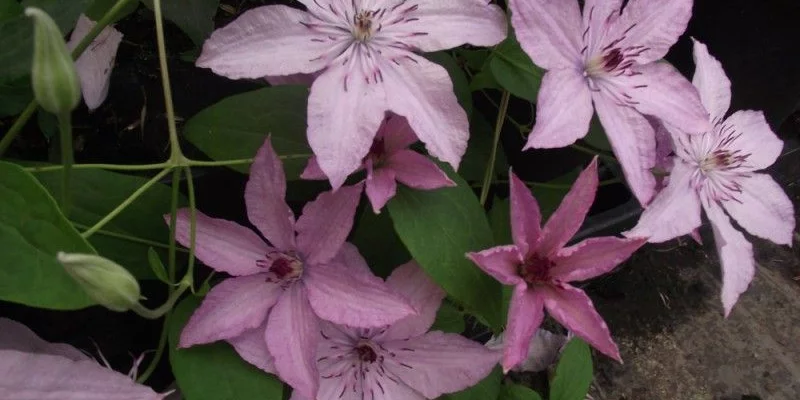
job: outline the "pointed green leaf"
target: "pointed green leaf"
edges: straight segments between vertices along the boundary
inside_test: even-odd
[[[513,35],[509,35],[503,42],[496,47],[490,62],[490,68],[497,82],[504,88],[516,96],[535,103],[537,98],[541,81],[545,71],[540,68],[533,63],[530,58],[522,49]]]
[[[306,114],[308,87],[288,85],[264,88],[238,95],[230,96],[202,111],[190,119],[185,126],[185,137],[212,159],[219,160],[252,158],[263,144],[267,135],[271,135],[273,147],[280,156],[284,157],[284,168],[288,179],[298,179],[311,153],[306,141]],[[245,165],[232,167],[240,172],[247,173],[250,167]]]
[[[214,27],[213,19],[219,6],[219,0],[162,0],[161,5],[164,18],[174,23],[199,47],[210,35]],[[141,0],[148,8],[153,9],[153,0]]]
[[[525,386],[518,384],[509,384],[504,386],[502,391],[498,400],[542,400],[541,396],[533,390]]]
[[[235,400],[250,399],[281,400],[283,395],[283,385],[276,377],[261,370],[242,360],[231,346],[223,342],[186,348],[178,348],[180,333],[191,315],[200,303],[200,299],[190,295],[178,305],[168,319],[169,347],[170,363],[178,385],[184,397],[189,400]]]
[[[455,300],[459,302],[493,328],[499,330],[504,319],[500,312],[500,284],[484,273],[464,256],[468,252],[482,250],[493,246],[492,233],[482,207],[468,185],[448,167],[443,167],[457,186],[430,191],[418,191],[400,186],[396,195],[388,204],[388,209],[393,221],[395,230],[413,257],[428,274]]]
[[[147,253],[149,265],[155,276],[160,280],[165,283],[170,284],[166,269],[162,262],[160,257],[158,253],[154,248],[150,247]]]
[[[465,323],[464,314],[454,305],[445,299],[437,311],[436,319],[430,330],[432,331],[437,330],[452,333],[462,333],[465,329]]]
[[[497,399],[502,389],[501,382],[503,376],[499,366],[498,366],[485,378],[474,386],[459,392],[444,395],[439,398],[441,400],[490,400]]]
[[[593,379],[593,368],[590,348],[585,342],[578,338],[573,338],[566,346],[563,351],[550,386],[550,400],[584,400]]]
[[[60,211],[55,201],[35,178],[16,165],[0,161],[0,237],[0,252],[2,259],[0,266],[0,299],[36,307],[61,310],[80,309],[94,304],[80,287],[65,271],[55,258],[58,251],[94,254],[94,250],[69,223]]]

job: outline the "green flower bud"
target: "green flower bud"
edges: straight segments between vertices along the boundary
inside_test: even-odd
[[[79,103],[81,94],[79,80],[73,60],[67,48],[59,28],[50,16],[40,9],[32,7],[25,8],[25,14],[33,19],[34,25],[34,49],[32,67],[32,85],[36,100],[43,109],[57,115],[71,112]]]
[[[110,260],[96,255],[86,254],[71,254],[60,252],[56,255],[58,260],[65,268],[67,273],[76,280],[88,295],[99,304],[113,311],[123,312],[128,310],[138,303],[140,296],[140,288],[136,279],[123,267]]]

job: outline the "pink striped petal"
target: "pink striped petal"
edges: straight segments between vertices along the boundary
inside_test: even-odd
[[[541,236],[541,215],[538,204],[528,188],[513,172],[509,171],[510,181],[510,206],[512,235],[514,243],[524,257],[530,255],[530,251],[536,248]]]
[[[664,57],[669,49],[685,31],[692,14],[692,0],[673,0],[665,1],[639,0],[630,0],[626,6],[610,37],[626,37],[619,43],[619,47],[634,46],[641,46],[646,49],[637,57],[637,61],[643,64],[655,61]]]
[[[451,187],[456,185],[433,161],[422,155],[411,150],[399,150],[392,155],[387,159],[382,167],[388,169],[392,170],[397,180],[405,185],[416,189],[429,190],[445,187]]]
[[[267,139],[258,151],[250,170],[250,176],[245,189],[245,200],[249,221],[254,224],[270,243],[279,250],[287,251],[295,249],[294,214],[285,202],[286,182],[282,163],[271,144],[271,137]]]
[[[731,100],[731,83],[724,71],[721,64],[717,59],[710,55],[706,45],[692,38],[693,44],[693,55],[696,67],[692,82],[697,89],[702,103],[710,115],[711,121],[718,122],[723,120],[729,108]]]
[[[392,154],[408,147],[419,140],[416,134],[412,129],[405,117],[392,113],[388,113],[385,120],[378,131],[377,138],[382,138],[384,142],[384,148],[387,154]]]
[[[306,204],[301,217],[297,221],[296,228],[298,233],[297,240],[297,246],[304,258],[305,265],[312,265],[328,261],[338,253],[350,232],[353,224],[355,212],[361,196],[362,184],[343,187],[336,191],[323,192],[313,201]]]
[[[422,335],[428,331],[433,324],[438,310],[446,294],[415,262],[411,261],[396,268],[386,280],[386,284],[395,291],[406,298],[418,314],[406,317],[394,323],[382,334],[378,336],[375,340],[400,340]]]
[[[519,274],[518,269],[522,262],[523,256],[515,245],[509,245],[505,246],[498,246],[478,252],[471,252],[466,255],[469,259],[485,272],[505,285],[516,285],[522,283],[523,281]]]
[[[518,40],[524,50],[538,66],[546,69],[569,68],[575,68],[581,61],[581,39],[582,33],[580,8],[577,1],[571,0],[510,0],[511,22]]]
[[[557,69],[546,72],[537,99],[536,122],[529,136],[523,150],[534,148],[556,148],[568,146],[587,134],[594,110],[592,106],[590,90],[581,72],[575,69]]]
[[[741,110],[734,113],[723,122],[721,129],[731,129],[740,135],[730,143],[731,150],[738,150],[748,155],[745,165],[755,170],[764,169],[772,165],[778,158],[783,148],[783,143],[772,130],[761,111]]]
[[[729,214],[740,225],[751,234],[771,241],[778,244],[787,245],[792,245],[795,223],[795,215],[793,203],[781,187],[767,174],[754,174],[738,181],[741,191],[734,200],[725,201],[721,204]]]
[[[90,111],[96,109],[103,103],[107,96],[110,84],[111,73],[114,66],[117,51],[122,40],[123,35],[113,27],[109,25],[104,28],[75,62],[75,66],[80,79],[83,99]],[[87,17],[81,14],[67,44],[72,51],[96,24]]]
[[[544,298],[535,290],[527,288],[525,284],[520,284],[514,287],[509,309],[507,326],[504,335],[504,346],[502,364],[505,373],[517,366],[527,358],[529,350],[529,344],[534,334],[541,324],[544,317]]]
[[[273,356],[268,351],[265,339],[266,322],[258,327],[249,330],[226,341],[232,346],[242,359],[264,371],[272,374],[276,373]]]
[[[550,270],[550,276],[562,282],[582,281],[596,277],[609,272],[622,262],[626,260],[648,240],[644,238],[625,239],[614,237],[598,237],[588,239],[576,245],[562,249],[552,260],[556,265]]]
[[[383,167],[374,170],[368,177],[365,182],[365,191],[373,210],[377,215],[390,199],[395,196],[397,186],[395,178],[395,172],[390,168]]]

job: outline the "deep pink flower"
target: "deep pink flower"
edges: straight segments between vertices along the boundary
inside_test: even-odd
[[[368,154],[364,159],[360,168],[365,168],[367,172],[367,177],[365,181],[365,190],[375,213],[379,213],[385,204],[396,194],[397,182],[416,189],[429,190],[456,185],[435,163],[426,157],[407,148],[418,140],[405,118],[394,114],[389,114],[379,129]],[[315,157],[311,157],[301,177],[305,179],[325,179],[325,175],[320,168]]]
[[[90,111],[99,107],[107,97],[110,84],[110,78],[119,46],[122,40],[123,35],[110,25],[105,27],[89,46],[74,63],[80,80],[83,99]],[[82,39],[86,36],[96,23],[81,13],[67,45],[70,50],[74,49]]]
[[[536,64],[547,70],[538,96],[536,124],[524,149],[563,147],[585,136],[595,108],[633,193],[642,204],[647,204],[654,193],[655,179],[649,170],[654,166],[656,145],[654,131],[642,114],[654,116],[687,132],[698,133],[709,130],[708,117],[701,104],[697,92],[683,76],[667,63],[658,62],[684,31],[691,16],[692,0],[630,0],[623,10],[623,0],[586,0],[582,14],[577,0],[511,0],[512,23],[521,46]]]
[[[25,326],[12,320],[0,318],[0,399],[70,400],[163,400],[167,394],[158,394],[148,387],[137,383],[131,377],[104,367],[77,349],[67,344],[46,342]]]
[[[317,355],[321,384],[316,400],[358,400],[362,399],[387,400],[393,399],[412,400],[434,399],[443,394],[462,390],[474,385],[490,373],[500,359],[500,352],[494,351],[457,334],[436,331],[428,332],[435,319],[437,310],[445,294],[415,263],[411,262],[397,268],[387,280],[387,284],[410,300],[419,311],[419,315],[407,317],[387,327],[367,329],[361,329],[325,322],[317,333],[321,338]],[[295,392],[290,400],[309,400],[301,393]]]
[[[232,222],[196,214],[196,255],[209,267],[233,276],[213,287],[188,322],[181,335],[180,345],[184,347],[226,339],[238,350],[243,358],[269,371],[273,362],[279,376],[301,393],[313,397],[319,387],[314,354],[318,342],[319,319],[361,327],[377,327],[392,323],[416,312],[409,304],[371,273],[355,247],[344,242],[351,229],[361,190],[360,185],[344,187],[335,192],[325,192],[305,206],[302,216],[295,221],[293,213],[284,200],[286,185],[283,168],[268,139],[256,156],[245,192],[245,200],[249,219],[268,242],[249,229]],[[179,211],[176,229],[177,240],[183,245],[189,246],[190,220],[188,209]],[[260,343],[254,341],[265,342],[271,356],[259,358]]]
[[[541,216],[537,202],[525,185],[514,174],[510,172],[512,245],[500,246],[467,255],[480,268],[503,284],[514,286],[504,339],[505,345],[502,365],[506,372],[526,359],[531,339],[544,318],[544,309],[559,322],[601,352],[619,361],[620,355],[606,324],[596,311],[590,299],[583,291],[568,284],[568,282],[586,280],[608,272],[625,260],[647,240],[611,237],[591,238],[569,247],[564,247],[580,227],[593,201],[598,184],[596,157],[580,175],[569,192],[543,228],[540,228]]]
[[[777,183],[766,174],[756,172],[773,164],[781,152],[784,143],[772,132],[761,111],[737,111],[725,119],[731,100],[730,83],[720,63],[710,55],[705,45],[695,40],[694,47],[696,70],[693,82],[698,89],[703,103],[710,113],[713,129],[701,135],[688,135],[671,127],[675,149],[674,165],[666,187],[643,213],[636,227],[625,234],[633,236],[649,236],[649,242],[661,242],[690,233],[701,225],[701,205],[711,222],[722,267],[723,284],[721,297],[726,317],[730,313],[738,298],[747,288],[755,273],[752,246],[742,234],[733,227],[726,212],[751,234],[781,244],[791,245],[795,221],[792,202]]]
[[[416,51],[430,52],[452,48],[467,43],[479,46],[490,46],[502,41],[506,34],[506,19],[501,9],[485,0],[300,0],[307,12],[281,5],[264,6],[249,10],[229,25],[214,32],[205,44],[197,66],[211,68],[215,73],[235,79],[322,72],[312,85],[308,105],[308,141],[322,168],[334,188],[341,186],[348,175],[358,168],[369,149],[387,110],[406,117],[431,154],[457,168],[466,148],[469,133],[467,115],[457,102],[449,75],[444,68],[418,55]]]

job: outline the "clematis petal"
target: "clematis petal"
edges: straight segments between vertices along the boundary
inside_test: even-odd
[[[328,62],[324,55],[342,44],[336,43],[332,44],[323,34],[311,29],[306,25],[316,22],[311,15],[298,9],[280,5],[258,7],[247,11],[226,26],[213,32],[210,38],[204,43],[202,52],[196,63],[198,67],[211,68],[215,73],[232,79],[249,78],[253,79],[277,75],[288,75],[298,73],[311,73],[324,68]]]
[[[416,189],[429,190],[445,187],[457,186],[432,160],[420,154],[410,150],[400,150],[387,158],[383,167],[392,170],[397,180],[405,185]]]
[[[504,346],[502,363],[504,374],[518,365],[527,358],[529,351],[529,344],[534,334],[541,324],[544,317],[543,297],[535,290],[527,288],[525,284],[520,284],[514,287],[509,309],[507,326],[504,335]]]
[[[544,300],[544,304],[549,314],[567,328],[602,353],[618,361],[622,361],[617,346],[613,340],[607,325],[595,309],[591,299],[581,290],[566,284],[542,288],[542,296]]]
[[[544,76],[537,100],[536,123],[528,137],[524,150],[532,148],[556,148],[570,145],[587,134],[592,116],[594,112],[591,101],[591,94],[585,79],[577,69],[555,69],[547,72]]]
[[[598,185],[597,156],[589,165],[582,171],[557,209],[549,218],[543,229],[536,252],[543,255],[554,255],[575,235],[585,218],[594,200]]]
[[[304,258],[305,265],[311,265],[327,261],[336,255],[342,246],[351,230],[362,189],[362,184],[339,188],[336,192],[331,191],[322,193],[313,201],[306,204],[301,217],[297,221],[296,228],[298,233],[297,240],[297,246]]]
[[[630,0],[625,7],[621,16],[615,27],[613,37],[625,36],[619,44],[620,47],[635,46],[642,46],[644,51],[637,57],[637,61],[643,65],[663,58],[671,47],[685,31],[692,14],[692,0],[675,0],[654,2],[650,0]]]
[[[628,185],[634,195],[642,205],[646,205],[654,194],[656,182],[650,170],[655,165],[655,137],[653,128],[643,116],[631,108],[616,104],[613,100],[601,94],[597,94],[593,97],[598,116],[604,128],[615,155],[620,163]]]
[[[395,196],[397,186],[395,178],[395,173],[392,169],[383,167],[374,170],[368,177],[365,183],[365,192],[372,206],[374,213],[378,214],[388,201]]]
[[[105,27],[74,63],[81,82],[81,89],[84,101],[90,111],[99,107],[106,98],[109,90],[111,72],[113,68],[118,48],[124,35],[110,25]],[[87,17],[81,14],[67,44],[72,51],[96,24]]]
[[[264,271],[257,266],[257,260],[263,259],[266,254],[274,250],[255,233],[249,229],[228,220],[211,218],[200,212],[196,212],[196,224],[195,253],[198,259],[208,266],[220,272],[224,272],[236,276],[256,274]],[[186,247],[190,247],[190,210],[181,208],[177,211],[176,228],[176,240]],[[169,224],[170,216],[166,215],[165,220]]]
[[[720,127],[724,132],[732,131],[739,136],[728,145],[733,150],[738,150],[743,154],[747,154],[746,167],[757,170],[767,168],[777,160],[783,148],[783,143],[772,130],[761,111],[741,110],[732,114]]]
[[[71,345],[63,343],[51,343],[42,339],[26,326],[16,321],[6,318],[0,317],[0,350],[14,350],[19,352],[45,354],[63,357],[74,361],[87,360],[91,358]]]
[[[718,122],[723,120],[729,108],[731,100],[731,83],[724,71],[720,62],[710,54],[705,44],[692,38],[693,44],[693,55],[696,68],[693,78],[692,83],[697,89],[702,103],[709,113],[712,122]]]
[[[390,110],[405,117],[413,130],[426,147],[430,154],[457,169],[462,157],[466,150],[469,133],[469,126],[466,113],[458,103],[450,77],[444,68],[419,56],[409,53],[382,68],[385,89],[391,94],[387,99]]]
[[[154,392],[151,388],[137,383],[127,376],[102,366],[91,360],[76,360],[49,354],[39,354],[22,352],[15,350],[0,350],[0,398],[23,400],[27,399],[44,400],[160,400],[166,396]]]
[[[269,353],[274,357],[274,365],[279,377],[301,394],[314,399],[319,385],[319,375],[316,365],[316,351],[320,336],[320,327],[318,318],[311,307],[308,300],[305,287],[301,284],[296,284],[289,287],[272,310],[268,318],[265,339]]]
[[[258,274],[254,275],[230,278],[225,280],[213,287],[193,314],[182,331],[180,339],[180,347],[188,347],[198,344],[210,343],[218,340],[234,338],[249,330],[260,326],[266,318],[269,311],[276,303],[283,292],[280,286],[271,282],[267,282],[265,276]]]
[[[416,262],[411,261],[396,268],[386,280],[386,284],[399,294],[404,296],[418,313],[418,315],[407,316],[388,327],[384,333],[378,336],[375,340],[400,340],[422,335],[430,329],[434,322],[438,310],[446,294],[419,266]]]
[[[630,76],[620,76],[612,79],[627,88],[626,92],[632,100],[633,107],[641,113],[654,116],[661,120],[668,125],[676,128],[683,132],[694,134],[707,132],[713,129],[709,115],[701,102],[697,89],[673,67],[665,62],[659,62],[633,68],[637,74]]]
[[[726,318],[730,314],[740,295],[746,291],[755,274],[755,268],[754,257],[751,243],[737,230],[732,225],[728,217],[720,206],[714,202],[708,203],[704,201],[703,206],[711,223],[718,255],[722,266],[722,285],[721,298]]]
[[[295,250],[294,214],[285,202],[286,182],[282,163],[271,144],[271,137],[267,139],[258,151],[250,170],[250,175],[245,190],[245,199],[248,217],[270,243],[279,250]]]
[[[312,74],[299,74],[282,75],[266,76],[265,78],[268,83],[272,86],[291,85],[295,85],[310,86],[318,75],[318,73]]]
[[[565,68],[576,68],[581,61],[581,13],[577,1],[567,0],[509,0],[509,6],[511,13],[511,22],[518,40],[522,48],[531,58],[535,64],[547,70]]]
[[[319,166],[329,179],[333,188],[338,189],[349,175],[360,167],[363,159],[368,154],[376,133],[384,118],[386,107],[386,95],[381,85],[369,84],[363,79],[350,77],[350,69],[361,67],[351,65],[354,61],[342,66],[338,64],[329,68],[317,78],[311,88],[308,103],[308,138],[309,144],[317,158]]]
[[[519,276],[518,269],[522,261],[523,256],[515,245],[507,245],[505,246],[498,246],[478,252],[470,252],[465,255],[485,272],[505,285],[516,285],[523,282],[522,278]]]
[[[768,174],[753,174],[737,181],[741,188],[741,193],[736,195],[736,199],[723,202],[722,205],[732,218],[751,234],[771,241],[778,244],[791,246],[793,239],[793,233],[795,226],[795,215],[792,201],[783,190]]]
[[[499,360],[500,354],[460,335],[435,331],[407,340],[386,341],[380,344],[394,357],[386,357],[384,367],[401,381],[429,399],[434,399],[443,394],[460,391],[476,384],[491,372]]]
[[[265,339],[266,321],[258,327],[248,330],[237,336],[227,340],[227,341],[244,360],[262,370],[272,374],[276,373],[273,356],[269,353]]]
[[[405,117],[392,113],[388,113],[386,118],[378,132],[377,137],[383,139],[384,143],[384,148],[387,154],[392,154],[408,147],[412,144],[418,141],[417,135],[412,129]]]
[[[638,238],[626,239],[614,237],[597,237],[588,239],[575,245],[561,250],[552,261],[556,264],[550,271],[550,276],[563,282],[580,281],[587,280],[609,272],[622,262],[626,260],[648,240],[644,238]]]
[[[382,280],[363,268],[366,263],[362,259],[346,264],[333,260],[325,264],[306,269],[304,278],[311,307],[320,318],[339,324],[366,328],[379,327],[391,324],[403,318],[417,313],[414,309],[404,298],[389,287]]]
[[[302,179],[311,180],[326,180],[327,177],[320,167],[315,156],[310,157],[306,166],[300,176]]]
[[[649,242],[658,243],[688,234],[701,225],[701,208],[699,195],[692,186],[692,180],[693,168],[689,166],[680,160],[676,160],[675,164],[671,173],[668,185],[656,196],[652,202],[643,212],[636,226],[623,234],[628,237],[649,237]]]
[[[419,2],[417,10],[408,14],[407,22],[385,26],[380,33],[389,37],[398,38],[404,43],[425,52],[430,52],[449,49],[466,44],[484,47],[496,45],[507,36],[507,22],[503,10],[495,4],[489,4],[485,1],[467,0],[453,0],[449,1],[435,1]]]
[[[513,240],[519,251],[524,256],[528,256],[531,250],[535,249],[541,237],[541,213],[537,202],[528,188],[514,173],[509,170],[510,182],[510,197],[511,227]]]

